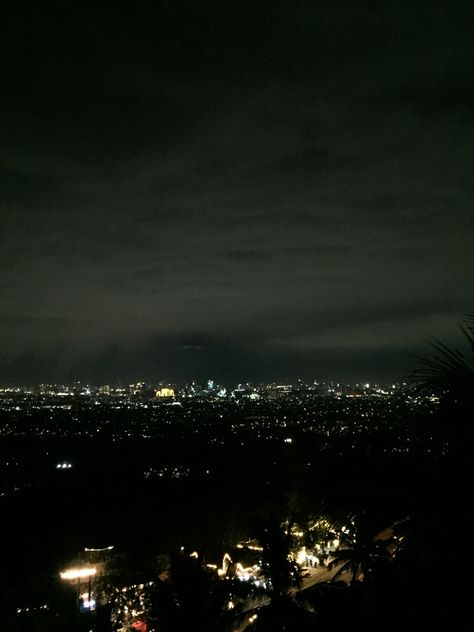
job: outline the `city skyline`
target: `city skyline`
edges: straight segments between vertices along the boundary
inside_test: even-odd
[[[402,381],[393,382],[373,381],[349,382],[341,380],[306,380],[298,379],[294,381],[260,381],[226,382],[222,380],[211,380],[203,381],[195,380],[178,382],[164,379],[157,379],[153,380],[142,380],[135,383],[130,383],[123,381],[104,383],[83,382],[79,380],[68,382],[25,384],[0,384],[0,394],[12,392],[28,392],[28,389],[43,389],[34,394],[48,393],[47,389],[60,389],[49,393],[62,395],[71,394],[77,394],[86,389],[90,389],[107,394],[104,389],[111,389],[111,392],[127,392],[138,395],[156,389],[167,391],[170,387],[173,392],[163,397],[174,396],[173,388],[178,389],[176,394],[194,387],[199,394],[214,394],[221,389],[244,390],[278,388],[291,388],[289,389],[324,387],[357,387],[368,389],[389,386],[394,389],[408,386],[410,382]]]
[[[435,337],[457,347],[463,314],[473,310],[472,255],[474,224],[472,217],[472,4],[466,3],[367,2],[228,3],[154,2],[71,8],[3,4],[1,11],[4,75],[1,105],[0,371],[3,383],[135,381],[159,375],[176,382],[217,376],[225,382],[310,379],[314,375],[348,381],[401,381],[416,365],[416,355],[430,355],[429,340]]]

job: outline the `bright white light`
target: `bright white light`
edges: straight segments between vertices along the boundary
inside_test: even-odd
[[[296,559],[297,564],[301,566],[307,561],[307,557],[306,547],[302,547],[298,552]]]
[[[81,568],[75,568],[64,571],[60,573],[61,578],[67,580],[71,580],[88,577],[95,575],[97,571],[95,568],[87,567]]]
[[[104,551],[111,550],[115,547],[112,545],[113,546],[109,546],[101,548],[90,548],[86,547],[85,546],[84,551],[89,552],[100,552]]]
[[[82,604],[84,609],[93,610],[94,610],[96,606],[96,602],[89,593],[84,593],[80,595],[80,599],[81,598],[83,603]]]

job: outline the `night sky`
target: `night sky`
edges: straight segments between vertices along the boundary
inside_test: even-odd
[[[465,313],[474,310],[474,214],[472,208],[474,172],[472,1],[238,1],[70,2],[24,4],[1,2],[0,231],[0,379],[2,383],[129,380],[293,380],[297,379],[392,380],[400,378],[415,365],[412,354],[428,352],[432,335],[450,343],[459,339],[458,327]]]

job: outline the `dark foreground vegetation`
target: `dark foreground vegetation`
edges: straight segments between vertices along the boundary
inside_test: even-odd
[[[281,438],[235,437],[221,446],[196,435],[115,441],[57,437],[40,440],[12,437],[2,443],[2,456],[24,457],[23,488],[1,499],[3,529],[0,604],[3,631],[115,630],[170,631],[256,630],[290,631],[359,628],[367,630],[431,629],[474,630],[470,541],[474,526],[470,504],[473,497],[474,349],[473,320],[468,318],[464,328],[468,351],[453,351],[437,342],[433,357],[423,361],[413,377],[413,397],[436,397],[434,413],[413,414],[403,427],[404,447],[408,436],[410,449],[399,450],[400,427],[374,435],[373,440],[348,434],[323,443],[321,435],[294,432],[289,443]],[[92,589],[97,604],[93,611],[78,607],[76,584],[59,579],[61,568],[88,564],[101,566]],[[295,553],[302,548],[319,552],[318,568],[303,571]],[[76,465],[69,471],[54,472],[47,464],[66,459]],[[236,563],[259,570],[249,581],[237,573]],[[305,574],[321,571],[321,580],[310,584]],[[332,550],[324,552],[324,543],[339,540]],[[110,547],[114,549],[93,553],[84,549]]]

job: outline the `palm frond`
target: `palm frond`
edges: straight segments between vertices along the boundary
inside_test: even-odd
[[[433,339],[430,343],[435,353],[430,357],[415,356],[420,364],[410,375],[408,379],[412,386],[412,392],[416,395],[424,395],[431,394],[436,395],[446,401],[464,403],[473,399],[474,395],[474,314],[468,314],[464,323],[460,329],[468,344],[470,353],[451,347],[437,339]]]

